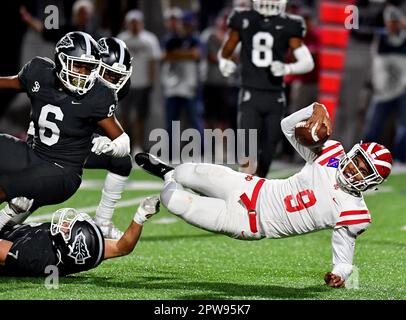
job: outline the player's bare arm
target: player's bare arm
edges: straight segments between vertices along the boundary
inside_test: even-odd
[[[5,264],[6,259],[9,252],[13,244],[12,242],[5,240],[0,239],[0,265],[4,266]]]
[[[118,240],[114,240],[106,239],[105,242],[105,252],[104,259],[108,259],[122,256],[127,255],[131,253],[135,247],[139,239],[142,232],[143,226],[136,223],[133,220],[130,225],[127,229],[122,237]]]
[[[221,72],[224,77],[228,77],[237,71],[237,66],[233,60],[232,61],[234,51],[240,41],[240,36],[237,30],[230,29],[227,39],[218,54],[218,58],[219,68]]]
[[[110,117],[102,120],[98,122],[98,124],[105,132],[107,137],[113,140],[117,138],[122,135],[124,131],[121,125],[116,118],[117,117]]]
[[[134,249],[139,239],[143,229],[143,225],[150,217],[159,212],[159,208],[160,202],[158,196],[153,196],[147,198],[143,200],[140,206],[135,213],[134,218],[122,237],[118,240],[105,240],[105,252],[104,259],[108,259],[126,255],[130,254]]]
[[[12,89],[20,91],[22,91],[23,88],[22,87],[20,80],[17,75],[13,75],[15,76],[1,77],[0,78],[0,89]]]
[[[238,31],[231,29],[230,28],[226,41],[223,46],[221,50],[221,57],[227,59],[231,59],[235,50],[237,46],[240,41],[240,37]]]

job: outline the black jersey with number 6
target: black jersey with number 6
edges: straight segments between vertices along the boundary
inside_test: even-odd
[[[113,89],[109,88],[98,79],[92,88],[87,94],[80,96],[68,93],[60,87],[55,71],[55,64],[47,58],[36,57],[27,63],[22,69],[18,75],[24,89],[31,101],[31,119],[34,123],[35,133],[33,148],[36,154],[43,159],[65,166],[81,169],[86,159],[90,153],[92,136],[97,127],[97,122],[106,118],[113,116],[117,105],[117,96]]]
[[[273,76],[270,70],[271,62],[278,61],[284,62],[289,48],[289,40],[292,38],[303,38],[305,33],[305,27],[304,20],[299,16],[289,15],[285,14],[276,16],[267,17],[263,16],[253,9],[246,11],[235,11],[229,18],[228,27],[239,32],[241,44],[242,86],[246,88],[265,90],[281,90],[283,85],[283,77],[277,77]]]

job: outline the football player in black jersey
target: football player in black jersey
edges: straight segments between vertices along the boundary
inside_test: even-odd
[[[241,43],[241,68],[242,84],[240,93],[238,117],[238,129],[257,129],[259,142],[258,155],[258,163],[250,163],[248,170],[251,174],[256,166],[256,174],[261,177],[266,177],[277,143],[281,136],[280,122],[286,102],[284,94],[283,76],[290,74],[302,74],[311,71],[314,67],[314,62],[308,49],[302,42],[305,32],[305,25],[302,17],[285,14],[286,0],[253,0],[253,10],[236,11],[229,17],[229,34],[219,54],[219,69],[226,78],[236,71],[237,66],[231,59],[233,53],[238,44]],[[283,63],[290,48],[297,61],[290,64]],[[248,155],[248,136],[245,145]]]
[[[0,203],[19,197],[25,197],[34,200],[31,211],[41,206],[60,203],[71,197],[80,186],[82,173],[84,164],[91,151],[93,134],[97,128],[102,128],[109,140],[99,141],[93,146],[96,153],[110,155],[114,157],[126,157],[130,150],[129,136],[124,132],[114,115],[117,104],[117,96],[114,90],[105,85],[97,76],[100,64],[100,56],[97,44],[90,35],[82,32],[72,32],[67,34],[57,43],[55,51],[55,62],[45,58],[36,57],[26,64],[17,76],[0,77],[0,88],[10,88],[26,92],[31,100],[31,118],[34,124],[34,140],[31,148],[27,143],[4,134],[0,136]]]
[[[85,168],[92,169],[104,169],[108,170],[104,185],[100,202],[96,211],[95,222],[100,228],[106,238],[115,239],[119,239],[123,234],[112,222],[112,217],[118,200],[119,200],[127,182],[132,169],[132,160],[130,155],[120,158],[113,157],[103,154],[92,153],[87,160],[85,164]],[[99,71],[99,77],[103,81],[117,93],[119,102],[128,92],[130,84],[130,78],[132,71],[132,57],[126,45],[122,40],[112,37],[99,39],[98,44],[101,57],[101,65]],[[95,141],[108,139],[106,136],[95,137]]]
[[[111,239],[119,239],[123,234],[112,222],[112,217],[118,200],[119,200],[127,182],[132,169],[132,161],[130,155],[118,158],[103,154],[97,154],[92,152],[86,162],[84,168],[91,169],[105,169],[109,171],[106,177],[100,202],[96,212],[95,223],[99,226],[103,233],[104,237]],[[132,72],[132,57],[126,45],[122,40],[112,37],[99,39],[97,43],[100,54],[101,64],[99,70],[99,77],[107,86],[111,88],[117,93],[118,101],[125,97],[128,92],[130,84],[129,80]],[[95,150],[99,143],[110,142],[108,138],[104,136],[102,131],[98,129],[98,133],[93,140]],[[31,122],[27,140],[31,145],[35,134],[33,122]],[[22,220],[14,222],[22,223]],[[23,218],[22,214],[19,219]]]
[[[51,223],[18,225],[12,227],[4,226],[3,219],[7,219],[7,215],[16,215],[15,210],[0,210],[0,276],[24,276],[39,277],[47,275],[47,267],[52,266],[58,268],[59,275],[63,276],[88,270],[96,267],[104,260],[131,254],[141,235],[143,225],[148,219],[159,211],[159,201],[157,195],[144,199],[141,203],[134,216],[133,220],[123,235],[119,240],[105,239],[100,229],[88,215],[71,208],[61,209],[54,213]],[[20,197],[18,204],[13,200],[10,205],[27,208],[28,200]]]

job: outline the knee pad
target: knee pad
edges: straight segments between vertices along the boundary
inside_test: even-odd
[[[118,175],[126,177],[130,175],[132,168],[132,163],[131,156],[129,155],[121,158],[116,158],[112,157],[111,162],[110,160],[108,171],[109,171]]]

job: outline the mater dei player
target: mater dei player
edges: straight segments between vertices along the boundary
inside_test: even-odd
[[[306,164],[300,172],[286,179],[268,180],[236,172],[229,168],[217,165],[200,163],[186,163],[173,168],[165,164],[149,154],[141,153],[135,156],[136,163],[148,172],[162,178],[165,182],[160,195],[162,203],[171,212],[193,225],[206,230],[225,234],[233,238],[247,240],[274,239],[304,234],[324,229],[332,229],[333,270],[325,274],[325,283],[332,287],[343,287],[352,272],[354,251],[356,238],[367,229],[371,221],[371,216],[361,193],[380,184],[389,176],[392,166],[392,156],[388,149],[376,143],[366,143],[356,144],[347,154],[339,141],[328,140],[317,152],[298,143],[295,134],[296,125],[304,120],[309,129],[324,123],[331,134],[331,124],[328,113],[323,105],[315,103],[282,120],[281,125],[284,134],[300,155],[306,160]]]

